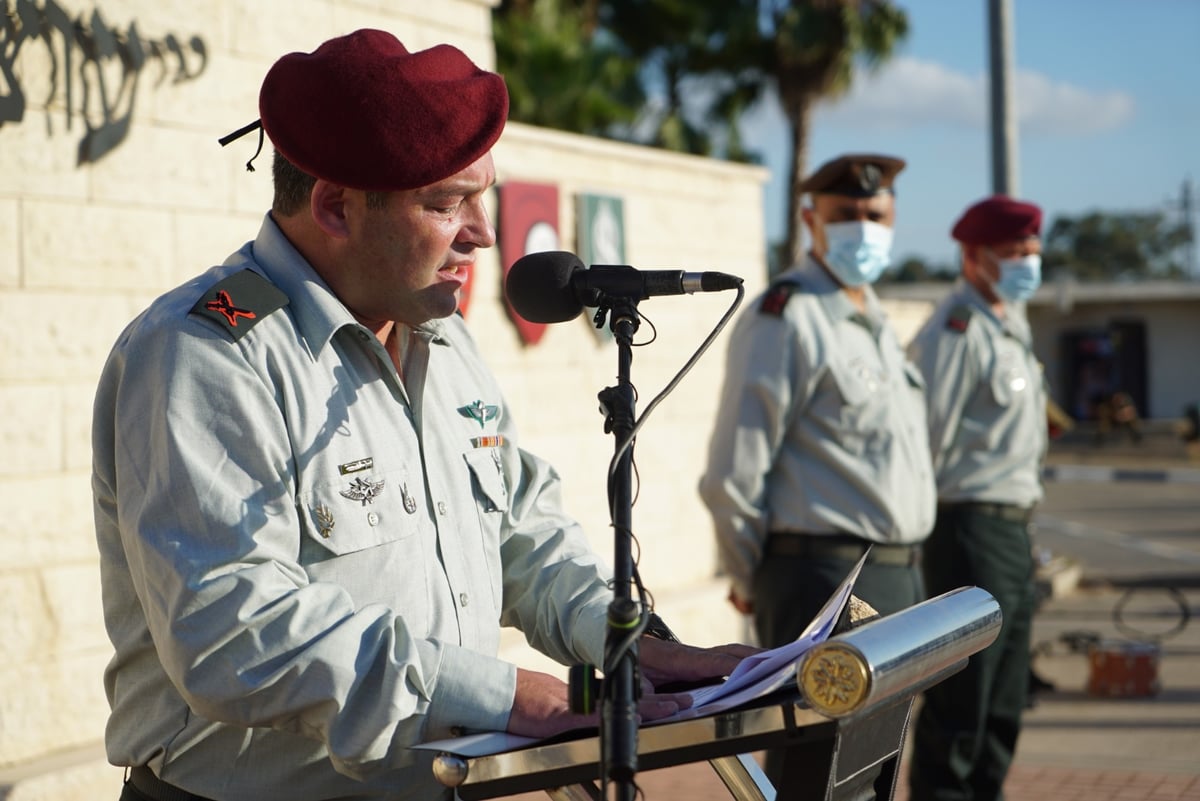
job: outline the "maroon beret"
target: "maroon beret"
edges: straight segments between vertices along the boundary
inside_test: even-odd
[[[987,245],[1039,236],[1043,212],[1038,206],[1001,195],[994,195],[969,207],[955,224],[951,232],[953,238],[961,243],[971,245]]]
[[[432,184],[457,173],[487,153],[499,137],[507,119],[509,98],[502,76],[480,69],[459,49],[445,44],[411,54],[394,35],[380,30],[364,29],[327,41],[311,53],[294,52],[282,57],[269,69],[260,91],[259,108],[264,130],[278,150],[291,164],[312,175],[346,187],[371,191],[411,189]]]

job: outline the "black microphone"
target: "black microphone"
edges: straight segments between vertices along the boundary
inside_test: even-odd
[[[567,321],[579,315],[585,306],[598,306],[604,297],[618,297],[639,300],[654,296],[720,291],[737,288],[744,282],[740,277],[718,272],[686,272],[682,270],[639,270],[629,265],[595,265],[587,269],[575,254],[562,251],[544,251],[526,255],[516,260],[507,274],[505,287],[510,303],[521,317],[533,323],[553,323]]]

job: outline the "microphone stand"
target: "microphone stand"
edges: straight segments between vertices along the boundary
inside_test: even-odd
[[[634,801],[636,794],[634,779],[637,768],[637,702],[641,687],[638,663],[638,640],[644,627],[640,600],[633,599],[632,518],[632,480],[633,446],[632,442],[619,456],[608,481],[608,492],[614,535],[614,595],[609,607],[605,652],[603,701],[601,719],[601,764],[604,778],[616,787],[616,801]],[[638,328],[637,298],[602,296],[594,319],[598,327],[602,327],[605,311],[611,309],[610,325],[618,350],[617,386],[604,388],[599,394],[606,432],[615,437],[614,455],[632,433],[635,421],[635,393],[630,378],[633,337]]]

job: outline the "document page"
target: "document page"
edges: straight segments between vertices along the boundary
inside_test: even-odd
[[[724,682],[692,691],[693,707],[668,720],[701,716],[729,709],[746,702],[772,693],[794,680],[800,659],[814,645],[827,639],[848,602],[855,582],[866,559],[864,555],[797,639],[783,646],[744,658],[733,672]]]
[[[812,646],[828,638],[847,604],[855,582],[867,557],[865,553],[819,612],[796,640],[783,646],[744,658],[724,682],[696,689],[688,693],[692,697],[693,705],[673,716],[649,722],[643,725],[649,726],[706,716],[728,710],[775,692],[794,680],[801,659]],[[539,741],[534,738],[523,737],[502,732],[486,732],[455,738],[424,743],[413,747],[424,750],[436,750],[471,757],[493,754],[524,747]]]

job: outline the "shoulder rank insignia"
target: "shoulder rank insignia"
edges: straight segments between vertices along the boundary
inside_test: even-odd
[[[964,304],[954,307],[949,313],[946,320],[946,328],[957,333],[966,333],[973,313],[969,305]]]
[[[761,301],[759,309],[759,313],[775,316],[781,316],[790,298],[795,292],[800,291],[801,287],[792,281],[781,281],[771,285],[766,292]]]
[[[190,313],[215,321],[231,335],[234,341],[239,340],[256,324],[271,313],[288,304],[288,297],[265,278],[252,270],[246,269],[231,275],[211,287],[191,309]]]
[[[494,405],[485,405],[481,399],[459,408],[458,409],[459,414],[465,417],[475,420],[483,428],[487,422],[497,418],[498,414],[498,406]]]

